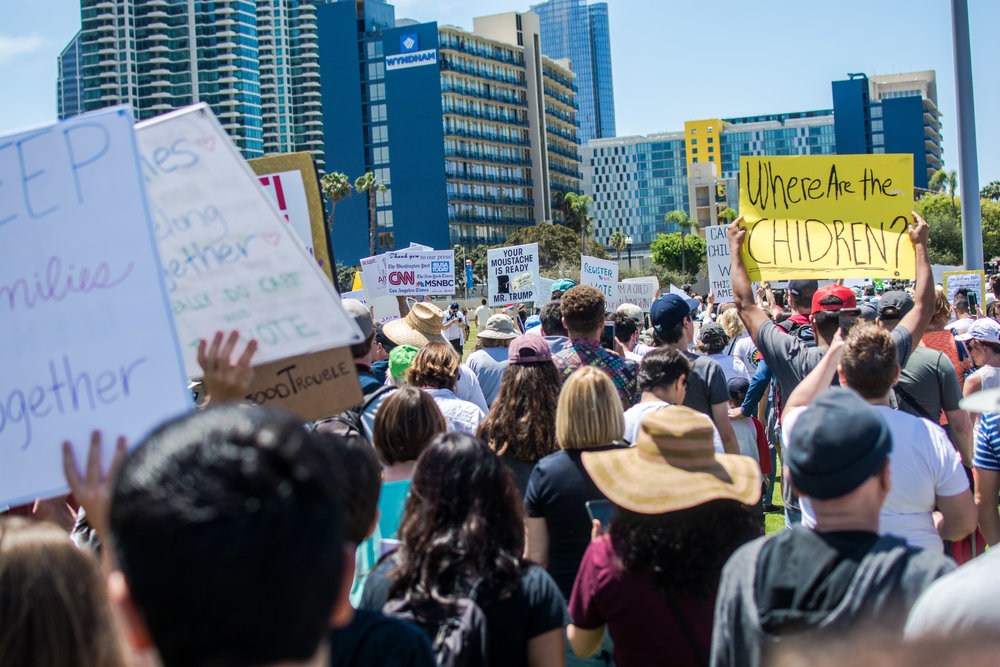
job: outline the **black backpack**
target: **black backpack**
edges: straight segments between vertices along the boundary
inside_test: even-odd
[[[419,614],[407,599],[390,600],[382,607],[382,612],[387,616],[407,621],[421,628],[430,640],[438,667],[488,667],[489,661],[487,620],[484,612],[475,600],[478,582],[468,596],[437,605],[436,613],[429,620],[426,614]]]
[[[793,322],[790,318],[776,325],[781,329],[790,335],[794,336],[805,343],[807,347],[815,347],[816,345],[814,332],[811,324],[800,324]]]
[[[363,427],[362,420],[362,414],[384,395],[396,390],[395,386],[385,385],[366,395],[361,403],[350,409],[326,419],[315,422],[312,427],[314,431],[341,436],[346,438],[359,437],[370,440]]]

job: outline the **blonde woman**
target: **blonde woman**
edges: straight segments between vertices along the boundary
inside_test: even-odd
[[[624,422],[622,404],[615,386],[607,374],[595,367],[585,366],[573,372],[562,387],[556,410],[556,443],[561,450],[539,460],[531,474],[525,496],[526,528],[527,534],[526,557],[547,569],[568,600],[576,573],[591,536],[591,522],[585,505],[587,501],[605,499],[604,495],[589,477],[581,462],[581,453],[623,447]]]
[[[746,330],[736,308],[730,308],[721,313],[718,318],[718,322],[722,327],[730,341],[724,353],[741,359],[750,377],[756,372],[759,356],[756,346]]]

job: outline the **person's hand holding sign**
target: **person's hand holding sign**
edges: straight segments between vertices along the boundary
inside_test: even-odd
[[[204,373],[203,384],[209,400],[219,402],[240,400],[249,392],[253,377],[253,371],[250,364],[257,347],[257,340],[251,339],[235,364],[231,363],[231,355],[239,339],[239,332],[232,331],[223,345],[223,332],[216,332],[210,347],[203,338],[199,343],[197,359]]]
[[[744,217],[740,216],[727,226],[727,235],[729,242],[732,271],[731,276],[734,302],[738,313],[756,346],[758,329],[768,318],[765,312],[757,306],[751,284],[742,255],[742,248],[747,235],[747,230],[742,225]]]

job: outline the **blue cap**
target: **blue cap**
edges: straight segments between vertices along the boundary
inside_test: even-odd
[[[684,299],[676,294],[670,293],[661,296],[652,305],[650,312],[650,319],[652,326],[657,333],[661,333],[674,327],[697,308],[697,301]]]
[[[564,292],[576,286],[576,284],[573,280],[566,278],[559,279],[554,282],[551,287],[550,293],[560,292]]]
[[[533,314],[526,319],[525,324],[525,328],[527,329],[541,324],[541,321],[539,315]]]

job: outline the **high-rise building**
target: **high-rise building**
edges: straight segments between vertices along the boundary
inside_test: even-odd
[[[64,62],[73,42],[60,58],[59,92],[75,87],[84,94],[81,107],[60,106],[60,117],[122,103],[130,104],[139,120],[200,101],[208,103],[246,158],[263,156],[266,152],[310,150],[322,167],[322,117],[320,112],[315,7],[326,0],[217,0],[209,3],[192,0],[81,0],[81,31],[76,38],[82,55],[80,70],[73,72]]]
[[[576,76],[581,142],[596,138],[614,137],[616,132],[607,2],[596,2],[588,5],[584,0],[548,0],[530,8],[540,19],[541,52],[552,58],[565,58],[571,60],[571,67]]]
[[[375,197],[378,251],[392,250],[416,242],[437,247],[502,243],[513,231],[553,217],[552,193],[581,190],[573,75],[566,62],[553,61],[540,53],[537,18],[532,13],[510,13],[474,19],[473,32],[429,22],[395,21],[393,7],[380,0],[349,0],[324,5],[318,9],[325,151],[328,170],[344,172],[353,178],[369,170],[389,188]],[[352,264],[369,253],[367,198],[354,194],[336,205],[332,235],[339,259]]]
[[[58,118],[62,119],[82,113],[84,97],[82,71],[82,53],[80,35],[79,31],[60,54],[58,61],[57,106]]]

